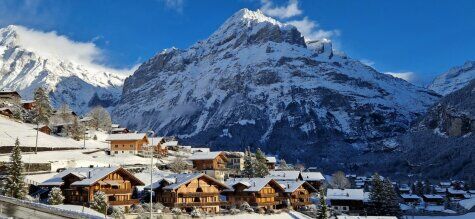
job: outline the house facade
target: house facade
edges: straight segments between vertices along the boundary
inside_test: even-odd
[[[280,194],[284,194],[285,191],[278,182],[272,179],[268,178],[233,178],[226,180],[226,184],[232,189],[227,190],[223,193],[227,198],[227,202],[231,205],[239,206],[241,203],[246,202],[250,205],[256,208],[269,209],[274,209],[278,208],[281,204],[281,198],[279,198]]]
[[[291,206],[293,209],[297,210],[303,207],[308,206],[312,204],[310,199],[312,194],[318,191],[313,187],[306,181],[278,181],[279,184],[284,188],[285,192],[278,196],[280,200],[283,207]]]
[[[331,208],[336,212],[348,214],[353,215],[357,215],[362,213],[364,209],[364,189],[327,189],[327,200],[329,200]]]
[[[227,158],[224,152],[217,151],[219,152],[196,153],[188,158],[193,164],[193,168],[199,172],[204,173],[213,177],[216,179],[223,181],[225,176],[227,173]]]
[[[127,154],[136,154],[140,153],[144,150],[144,146],[146,146],[149,144],[149,140],[146,135],[145,133],[126,133],[124,134],[111,134],[107,137],[106,141],[110,142],[110,149],[111,155]]]
[[[64,204],[85,205],[89,205],[93,199],[95,193],[101,191],[106,193],[108,205],[129,207],[133,204],[138,204],[140,201],[132,196],[135,186],[145,185],[132,174],[126,170],[120,167],[97,167],[93,168],[73,168],[67,169],[42,183],[37,186],[49,188],[59,187],[65,197]]]
[[[191,212],[195,208],[199,208],[203,211],[209,213],[216,213],[220,211],[220,206],[226,205],[225,201],[220,199],[220,193],[224,190],[229,188],[227,185],[203,173],[195,173],[191,174],[174,174],[161,179],[153,184],[152,186],[155,196],[155,201],[162,203],[165,206],[172,208],[179,208],[188,212]]]
[[[0,93],[0,101],[8,102],[13,103],[20,104],[21,102],[21,97],[19,93],[15,91],[5,90],[1,90]]]

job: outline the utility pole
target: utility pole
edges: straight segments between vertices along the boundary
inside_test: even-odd
[[[154,218],[153,217],[153,191],[152,187],[153,181],[153,156],[154,148],[153,141],[154,131],[150,130],[149,132],[151,133],[151,145],[149,148],[151,157],[150,164],[150,219]]]

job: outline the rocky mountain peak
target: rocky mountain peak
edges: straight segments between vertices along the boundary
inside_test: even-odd
[[[446,72],[440,75],[430,84],[428,88],[433,90],[440,94],[445,95],[452,93],[462,88],[468,84],[471,80],[475,79],[475,61],[466,61],[463,65],[451,68]]]

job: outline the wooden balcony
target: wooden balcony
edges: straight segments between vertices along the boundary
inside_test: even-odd
[[[221,201],[219,202],[197,202],[179,203],[174,203],[175,207],[195,207],[212,206],[221,206],[229,204],[226,202]]]
[[[100,191],[104,192],[106,194],[130,194],[134,192],[130,189],[100,189]]]
[[[272,202],[261,202],[253,203],[254,206],[267,206],[276,205],[280,204],[280,202],[274,201]]]
[[[182,193],[178,194],[178,197],[206,197],[217,196],[220,194],[217,192],[191,192],[187,193]]]
[[[271,193],[269,194],[257,194],[256,198],[257,197],[265,198],[272,197],[276,197],[279,195],[276,193]]]
[[[128,205],[139,204],[139,200],[135,199],[130,199],[132,200],[115,201],[109,201],[108,203],[111,205]]]

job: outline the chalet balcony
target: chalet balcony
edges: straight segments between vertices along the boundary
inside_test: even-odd
[[[178,197],[204,197],[217,196],[220,194],[217,192],[190,192],[186,193],[182,193],[178,194]]]
[[[128,205],[139,204],[139,200],[135,199],[130,199],[132,200],[115,201],[109,201],[108,203],[111,205]]]
[[[254,206],[269,206],[281,204],[279,203],[281,202],[275,201],[271,202],[263,202],[253,203]]]
[[[130,194],[134,192],[130,189],[100,189],[100,191],[104,192],[106,194]]]
[[[275,193],[271,193],[269,194],[257,194],[256,198],[257,197],[266,198],[272,197],[276,197],[279,195]]]
[[[226,205],[229,203],[222,201],[218,202],[197,202],[179,203],[174,203],[175,207],[195,207],[212,206],[221,206]]]

